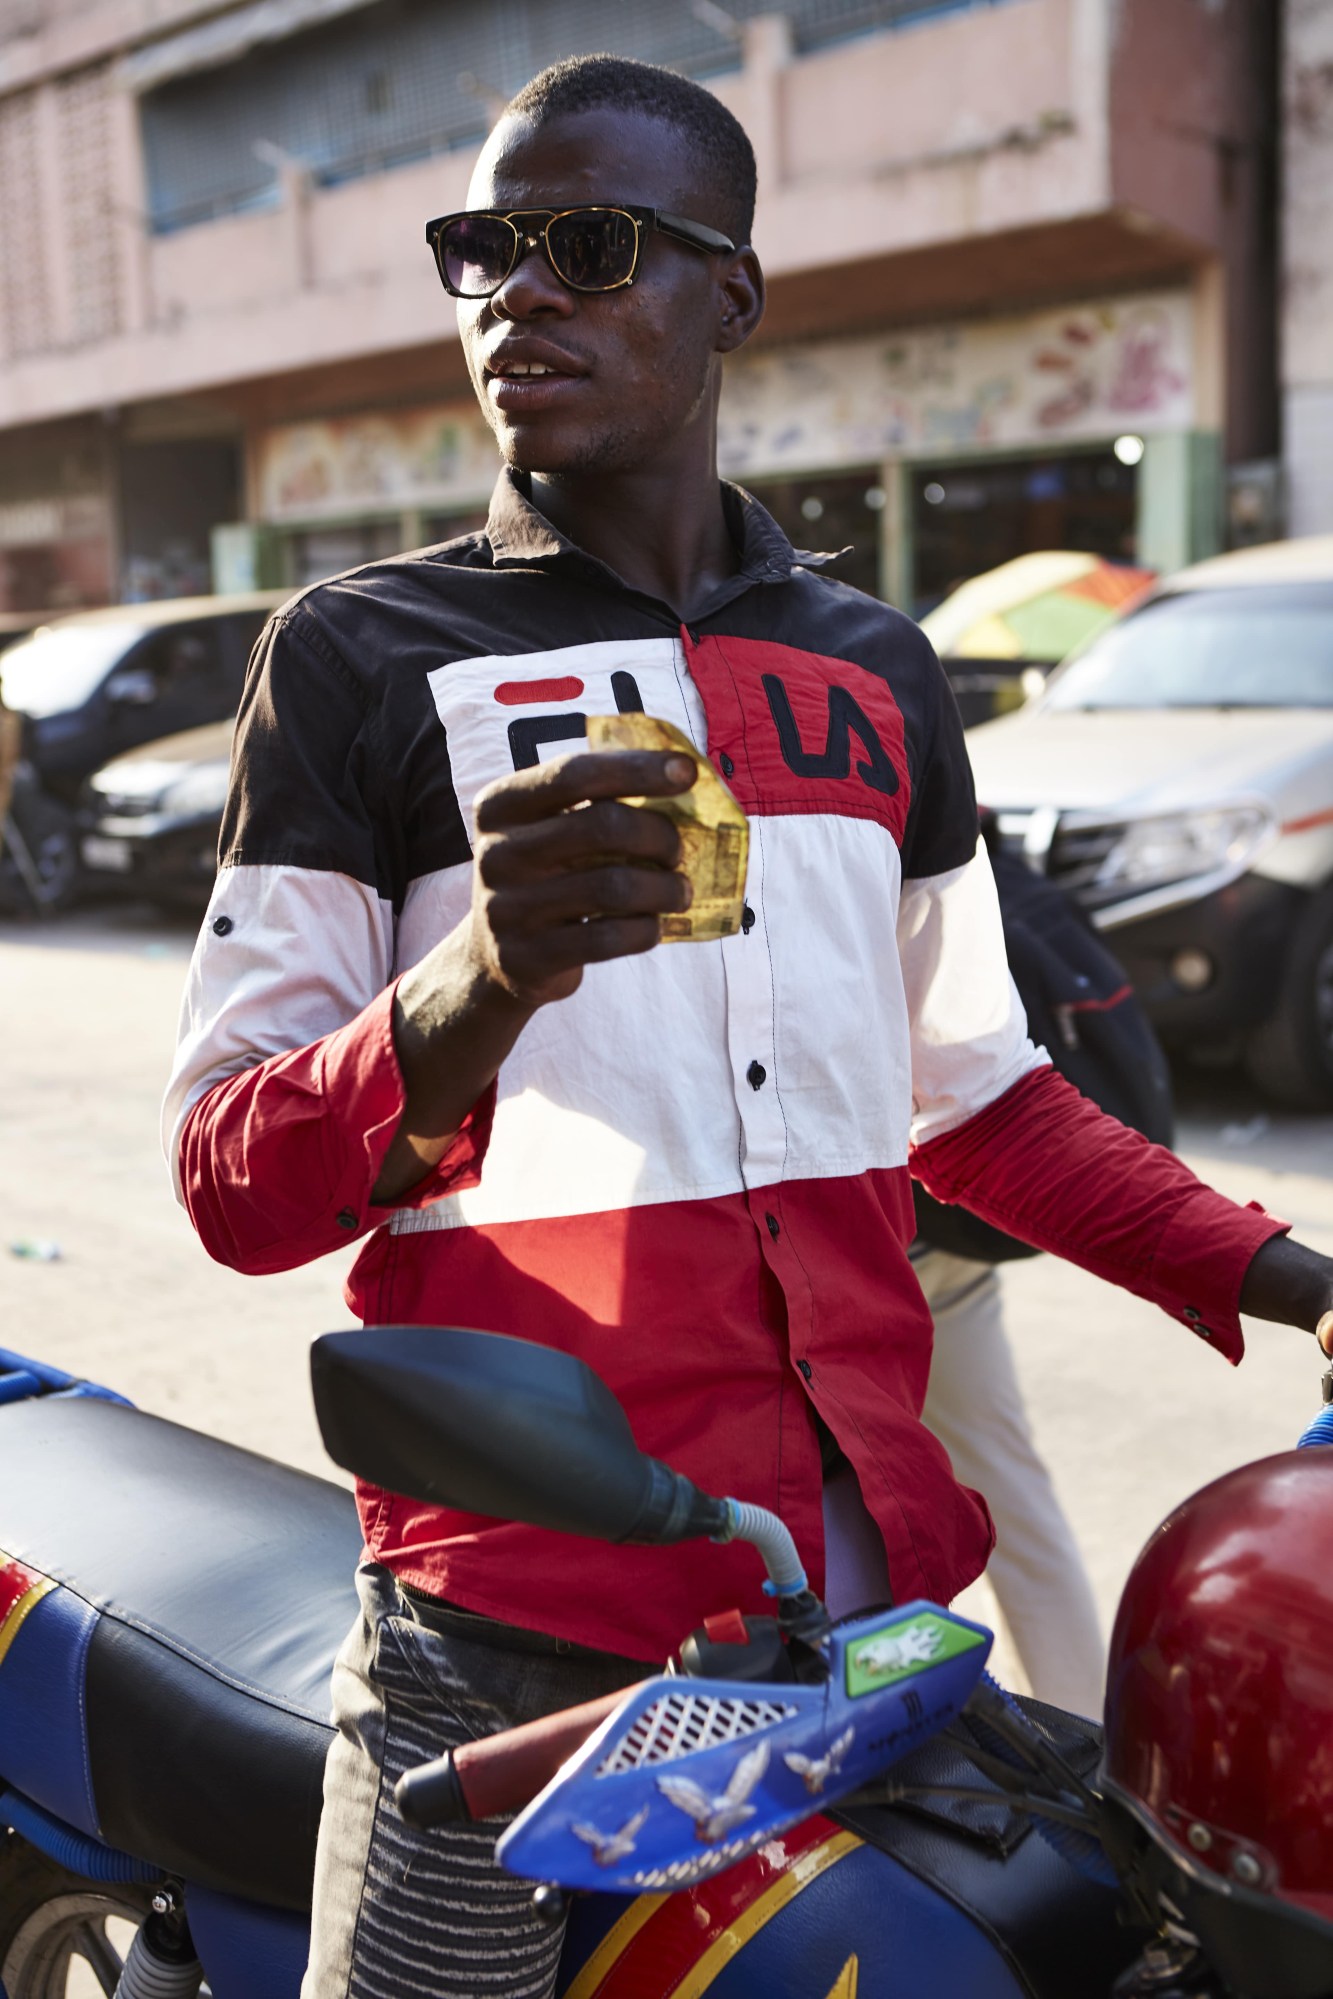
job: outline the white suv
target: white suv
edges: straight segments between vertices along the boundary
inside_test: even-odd
[[[1255,548],[1197,564],[1165,581],[1062,666],[1027,707],[968,733],[979,801],[998,813],[1000,837],[1073,894],[1108,937],[1166,1045],[1242,1056],[1256,1082],[1282,1101],[1309,1108],[1333,1104],[1333,535]]]

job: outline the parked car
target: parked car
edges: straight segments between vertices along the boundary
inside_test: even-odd
[[[1281,1101],[1307,1107],[1333,1103],[1333,535],[1245,550],[1194,565],[1166,581],[1061,666],[1029,706],[968,733],[979,798],[998,812],[1001,838],[1074,894],[1108,938],[1167,1047],[1242,1058],[1257,1083]]]
[[[140,896],[167,906],[204,907],[214,881],[219,828],[226,792],[233,722],[226,721],[187,731],[142,746],[96,771],[83,789],[78,808],[79,844],[84,870],[103,887]]]
[[[148,741],[235,716],[250,650],[269,612],[284,599],[280,591],[241,596],[180,599],[73,614],[38,628],[0,655],[0,699],[24,718],[23,753],[47,791],[72,806],[84,779],[110,759]]]

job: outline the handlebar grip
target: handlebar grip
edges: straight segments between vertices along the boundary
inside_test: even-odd
[[[463,1744],[434,1761],[405,1773],[395,1786],[395,1799],[403,1819],[417,1827],[472,1822],[516,1812],[529,1802],[635,1688],[625,1688],[574,1708],[563,1710],[491,1736]]]

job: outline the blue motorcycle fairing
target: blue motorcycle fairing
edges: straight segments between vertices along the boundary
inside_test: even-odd
[[[57,1587],[31,1606],[0,1663],[0,1780],[87,1835],[101,1837],[94,1796],[85,1721],[87,1658],[99,1613],[68,1589]]]
[[[509,1872],[574,1888],[637,1892],[677,1889],[729,1867],[767,1840],[861,1787],[955,1718],[980,1679],[992,1644],[990,1631],[923,1601],[846,1620],[823,1642],[830,1673],[819,1686],[660,1677],[634,1690],[500,1839],[496,1856]]]
[[[310,1921],[306,1914],[262,1906],[222,1892],[187,1883],[185,1896],[186,1912],[198,1956],[206,1968],[211,1999],[298,1999],[310,1948]]]

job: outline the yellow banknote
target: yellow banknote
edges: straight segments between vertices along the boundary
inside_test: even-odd
[[[695,760],[699,774],[689,791],[672,797],[634,798],[625,802],[662,813],[678,827],[682,844],[680,868],[693,884],[693,902],[687,912],[662,916],[662,941],[703,941],[732,935],[740,928],[748,855],[748,824],[744,812],[713,767],[678,729],[668,722],[639,713],[587,717],[587,738],[591,749],[682,750]]]

